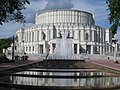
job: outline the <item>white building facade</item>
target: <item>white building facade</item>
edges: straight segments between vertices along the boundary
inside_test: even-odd
[[[48,51],[51,55],[53,53],[56,46],[56,44],[57,40],[61,38],[61,37],[60,33],[64,30],[66,30],[69,32],[69,36],[68,39],[71,39],[72,46],[74,49],[74,54],[79,54],[83,53],[92,54],[104,54],[109,51],[110,52],[112,52],[112,41],[111,43],[112,38],[110,35],[109,31],[106,31],[105,29],[95,25],[95,21],[92,14],[88,12],[76,10],[53,10],[45,12],[38,14],[36,14],[35,25],[17,30],[16,35],[17,33],[17,44],[16,44],[18,53],[23,51],[29,54],[39,54],[48,53]],[[107,43],[107,47],[106,45]]]

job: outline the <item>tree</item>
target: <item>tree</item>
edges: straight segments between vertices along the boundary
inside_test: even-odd
[[[108,19],[110,23],[111,24],[112,24],[110,28],[110,30],[112,30],[113,37],[117,32],[117,30],[120,25],[120,0],[107,0],[106,2],[108,6],[109,14],[109,18]]]
[[[1,25],[5,22],[12,21],[13,20],[17,22],[24,22],[24,18],[25,18],[21,11],[22,10],[26,8],[25,6],[26,4],[30,4],[28,0],[0,0],[0,25]]]
[[[4,38],[0,39],[0,53],[2,53],[2,50],[5,49],[6,49],[11,46],[12,41],[12,37],[8,38]]]

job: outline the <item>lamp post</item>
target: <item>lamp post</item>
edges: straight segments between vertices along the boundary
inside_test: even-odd
[[[12,52],[12,59],[14,62],[14,34],[13,36],[13,41]]]

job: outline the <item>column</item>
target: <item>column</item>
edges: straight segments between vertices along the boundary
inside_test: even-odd
[[[74,39],[79,39],[79,34],[78,30],[75,30],[74,33]]]
[[[45,30],[46,37],[46,41],[48,41],[48,36],[49,38],[48,34],[49,35],[48,29]]]
[[[50,45],[50,54],[54,53],[53,52],[52,42]]]
[[[100,51],[99,46],[100,45],[97,45],[97,53],[98,55]]]
[[[60,37],[60,32],[58,28],[57,33],[57,37]]]
[[[41,30],[39,30],[39,41],[41,41],[42,40],[41,35]]]
[[[81,45],[77,44],[77,54],[81,53],[78,51],[80,50],[80,46]]]
[[[81,41],[84,41],[84,30],[81,30],[81,36],[80,34],[81,38]]]
[[[91,45],[91,54],[94,54],[94,47],[95,46]]]
[[[71,28],[70,33],[70,37],[73,37],[73,30]]]
[[[39,52],[38,45],[39,44],[35,45],[34,49],[35,47],[35,54],[38,54]]]
[[[45,46],[47,45],[43,44],[43,53],[46,53],[46,47]]]
[[[51,30],[50,33],[50,38],[53,39],[53,30]]]

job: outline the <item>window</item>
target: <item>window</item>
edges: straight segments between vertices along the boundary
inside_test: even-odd
[[[86,40],[88,40],[88,33],[86,33]]]
[[[29,32],[29,42],[31,42],[31,32]]]
[[[33,47],[33,52],[34,50],[34,45]]]
[[[56,28],[57,27],[53,26],[53,38],[54,38],[58,37],[56,36],[57,34]]]
[[[77,44],[74,44],[74,54],[77,54]]]
[[[29,33],[27,31],[27,43],[28,41],[28,37],[29,39],[28,35]]]
[[[43,51],[43,45],[40,45],[40,52],[42,55]]]
[[[37,31],[37,41],[39,41],[39,31]]]
[[[13,46],[15,47],[15,50],[17,50],[17,46]]]
[[[32,32],[32,43],[34,40],[34,32]]]
[[[94,37],[96,43],[97,41],[97,32],[94,32]]]
[[[44,41],[46,37],[44,32],[42,31],[41,35],[42,33],[42,38]]]
[[[31,51],[31,46],[29,46],[29,51]]]
[[[79,45],[79,54],[81,54],[81,49],[82,49],[81,45]]]
[[[56,38],[56,30],[53,30],[53,38]]]
[[[97,46],[95,46],[95,54],[97,54]]]
[[[56,44],[54,43],[52,44],[53,50],[54,51],[56,47]]]

